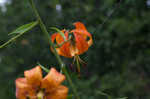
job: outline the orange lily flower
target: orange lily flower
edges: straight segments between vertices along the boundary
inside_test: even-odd
[[[24,74],[25,78],[20,78],[16,79],[16,95],[17,99],[66,99],[68,92],[68,88],[60,84],[65,80],[65,76],[64,75],[59,73],[60,72],[57,72],[55,68],[51,68],[49,73],[43,78],[42,77],[42,71],[40,67],[41,66],[36,66],[36,67],[30,70],[25,71]]]
[[[75,22],[73,25],[75,26],[75,29],[71,30],[72,31],[63,30],[60,32],[64,33],[65,37],[67,42],[65,42],[64,38],[58,33],[54,33],[51,37],[53,44],[56,40],[56,44],[59,45],[63,43],[64,41],[65,43],[60,47],[56,48],[57,51],[59,55],[66,57],[71,58],[77,55],[79,55],[87,51],[88,49],[92,44],[92,37],[91,35],[87,30],[83,23],[79,22]],[[69,36],[70,35],[72,35],[71,39],[68,42]]]

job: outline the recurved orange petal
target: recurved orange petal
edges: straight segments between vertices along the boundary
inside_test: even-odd
[[[57,33],[54,33],[51,37],[52,42],[54,43],[55,38],[56,40]]]
[[[87,41],[86,40],[82,35],[74,33],[76,41],[76,47],[78,50],[78,51],[77,55],[81,54],[88,50],[89,47]]]
[[[64,43],[60,48],[56,48],[56,52],[57,51],[59,55],[67,57],[72,57],[70,53],[70,47],[69,49],[70,43],[68,42]],[[51,36],[51,37],[53,44],[56,39],[56,44],[60,44],[64,42],[64,38],[58,33],[56,33]],[[62,30],[61,31],[65,34],[66,40],[68,40],[68,31]],[[51,50],[53,50],[52,48]]]
[[[70,42],[68,42],[64,43],[60,48],[57,48],[57,51],[59,49],[58,53],[60,53],[58,54],[66,57],[72,57],[70,51]],[[60,44],[64,42],[64,41],[63,37],[59,34],[56,38],[57,43]],[[68,39],[68,32],[66,30],[65,35],[67,41]]]
[[[71,58],[72,57],[70,49],[70,42],[67,42],[60,47],[60,53],[59,54],[66,57],[70,57]]]
[[[67,97],[68,92],[68,88],[62,85],[61,85],[59,86],[58,86],[55,90],[48,94],[47,93],[46,99],[66,99]]]
[[[92,37],[90,33],[87,31],[79,29],[75,29],[70,32],[81,34],[80,35],[84,36],[85,39],[88,35],[88,37]]]
[[[36,66],[36,67],[30,70],[25,71],[24,73],[25,77],[27,80],[27,82],[28,84],[33,86],[36,87],[40,86],[42,79],[42,71],[40,67],[41,66]]]
[[[80,22],[76,22],[72,24],[74,25],[76,29],[83,30],[87,31],[87,30],[84,24]]]
[[[51,37],[52,43],[53,41],[53,44],[56,39],[56,43],[59,44],[63,42],[64,42],[64,38],[58,33],[54,33]],[[65,30],[61,30],[61,32],[65,34],[66,40],[67,38],[66,32],[67,33],[69,32]]]
[[[91,46],[93,42],[92,37],[92,36],[87,30],[83,23],[79,22],[75,22],[74,25],[75,25],[75,29],[74,29],[70,32],[81,34],[86,40],[89,36],[89,40],[87,40],[89,46]]]
[[[64,42],[64,38],[59,34],[57,34],[56,39],[57,44],[62,44],[60,43]]]
[[[91,36],[91,35],[87,30],[83,23],[79,22],[75,22],[73,25],[75,26],[75,29],[72,30],[72,32],[76,32],[81,34],[84,35]]]
[[[45,76],[43,80],[42,81],[42,88],[45,88],[47,90],[52,90],[59,86],[65,79],[65,76],[62,74],[58,72],[57,71],[55,68],[51,68],[50,71],[46,76],[46,78]]]
[[[75,34],[79,34],[87,41],[89,48],[91,46],[93,42],[91,34],[89,32],[81,30],[73,30],[71,31]],[[88,40],[88,38],[89,38],[89,39]]]

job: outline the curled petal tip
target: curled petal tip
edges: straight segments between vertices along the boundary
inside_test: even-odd
[[[25,71],[24,73],[26,80],[27,78],[27,83],[32,85],[39,86],[42,79],[42,71],[40,67],[41,66],[37,66],[33,68],[33,69]]]
[[[42,88],[47,88],[45,89],[52,90],[50,89],[55,88],[59,85],[65,80],[65,76],[57,71],[55,68],[51,68],[49,73],[48,74],[42,81]]]
[[[76,21],[78,22],[74,22],[73,25],[75,26],[84,25],[82,22]]]

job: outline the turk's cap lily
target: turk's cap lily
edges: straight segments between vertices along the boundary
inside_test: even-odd
[[[65,86],[61,85],[61,83],[65,80],[65,76],[62,74],[58,72],[57,71],[55,68],[51,68],[49,73],[43,78],[42,75],[42,71],[40,67],[41,66],[36,66],[36,67],[30,70],[25,71],[24,74],[25,77],[24,78],[20,78],[16,79],[16,95],[17,99],[38,99],[38,97],[42,97],[42,99],[66,99],[68,92],[68,88]]]
[[[90,46],[91,46],[93,42],[91,34],[89,33],[83,23],[79,22],[76,22],[73,24],[75,27],[76,28],[70,31],[65,30],[61,30],[62,33],[64,33],[64,35],[67,40],[69,39],[69,35],[71,34],[72,35],[72,39],[67,42],[66,43],[64,39],[61,34],[60,36],[60,33],[54,33],[51,37],[53,44],[56,40],[56,44],[58,45],[63,43],[64,42],[65,42],[61,47],[57,48],[56,49],[59,55],[70,58],[74,57],[74,56],[82,54],[87,51]]]

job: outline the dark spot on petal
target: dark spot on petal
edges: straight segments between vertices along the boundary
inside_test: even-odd
[[[90,39],[90,37],[88,37],[87,36],[86,41],[89,41]]]

